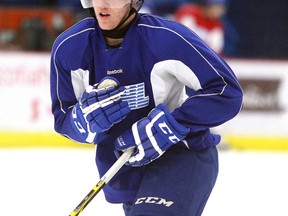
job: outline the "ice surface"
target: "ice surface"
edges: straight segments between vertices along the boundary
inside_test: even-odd
[[[68,216],[73,209],[77,206],[92,188],[99,179],[96,170],[94,162],[94,150],[88,149],[0,149],[0,201],[1,205],[0,212],[0,216]],[[218,180],[202,216],[288,216],[288,211],[287,199],[288,193],[288,153],[274,153],[244,152],[227,150],[229,151],[219,151],[220,165],[220,170]],[[99,215],[116,216],[124,216],[121,205],[113,205],[106,202],[101,191],[84,210],[80,215],[83,216],[95,216]]]

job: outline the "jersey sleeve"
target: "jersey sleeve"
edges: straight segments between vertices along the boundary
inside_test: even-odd
[[[71,77],[71,72],[65,69],[62,62],[64,56],[57,52],[59,50],[55,49],[57,50],[53,50],[51,57],[50,76],[50,90],[52,102],[52,112],[54,116],[54,127],[55,131],[66,137],[76,141],[83,142],[80,140],[75,136],[75,133],[70,121],[70,118],[73,106],[78,102],[73,88]]]
[[[94,30],[89,24],[90,20],[86,20],[69,30],[63,33],[54,43],[51,55],[50,72],[50,89],[52,104],[52,112],[54,116],[54,127],[55,131],[68,138],[81,143],[88,143],[81,137],[77,136],[72,125],[71,118],[71,113],[73,108],[76,104],[89,84],[90,74],[92,70],[91,62],[92,54],[91,49],[88,43],[90,35]]]
[[[151,79],[155,104],[163,103],[167,105],[173,116],[178,122],[190,129],[190,133],[187,137],[188,146],[194,149],[200,149],[217,144],[220,140],[219,136],[214,135],[210,133],[210,128],[218,126],[234,118],[240,111],[242,107],[243,92],[235,74],[223,58],[218,55],[204,42],[196,35],[189,33],[183,28],[177,31],[166,28],[165,37],[166,41],[153,45],[166,57],[162,60],[155,64],[151,74]]]

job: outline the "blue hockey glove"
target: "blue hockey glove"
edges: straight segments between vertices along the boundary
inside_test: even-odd
[[[72,124],[75,130],[79,135],[79,141],[85,142],[92,143],[96,135],[103,132],[108,130],[115,124],[119,122],[125,118],[130,111],[130,109],[127,102],[121,100],[121,95],[124,93],[125,89],[124,87],[118,87],[119,83],[115,78],[105,77],[100,83],[93,86],[88,86],[79,101],[74,107],[72,111]]]
[[[135,166],[140,166],[145,165],[151,162],[159,157],[170,147],[185,138],[189,131],[189,129],[183,126],[176,121],[172,116],[164,104],[160,104],[150,112],[147,117],[140,120],[133,124],[131,129],[127,131],[122,135],[118,137],[115,143],[115,147],[117,151],[123,151],[129,148],[136,147],[135,152],[128,161],[128,165]]]

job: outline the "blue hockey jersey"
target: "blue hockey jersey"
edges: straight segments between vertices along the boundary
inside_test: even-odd
[[[104,77],[108,75],[117,78],[121,85],[126,87],[126,92],[122,99],[127,101],[132,111],[123,121],[115,125],[108,131],[96,137],[94,141],[97,146],[96,163],[101,177],[116,160],[114,153],[114,143],[117,137],[130,128],[133,123],[146,116],[157,105],[164,102],[175,119],[181,124],[190,129],[190,133],[183,142],[191,151],[197,151],[208,147],[217,145],[220,141],[219,136],[212,134],[210,128],[220,125],[236,116],[241,109],[243,93],[234,73],[224,60],[213,51],[196,35],[189,29],[176,22],[147,14],[138,14],[137,18],[128,30],[120,47],[111,49],[107,47],[101,30],[95,18],[87,18],[81,21],[60,35],[54,43],[51,58],[51,87],[52,109],[55,120],[55,131],[75,141],[80,141],[71,124],[70,118],[72,109],[79,99],[87,86],[97,83]],[[134,167],[124,166],[112,180],[105,186],[104,191],[107,201],[114,203],[131,202],[134,198],[145,167]]]

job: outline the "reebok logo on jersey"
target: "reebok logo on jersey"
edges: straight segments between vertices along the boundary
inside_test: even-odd
[[[138,198],[135,203],[135,205],[144,204],[150,204],[163,205],[167,207],[169,207],[175,203],[172,201],[167,201],[167,200],[163,198],[153,197],[141,197],[143,198]]]
[[[131,110],[139,109],[145,107],[149,105],[149,96],[145,96],[145,84],[143,83],[140,83],[132,85],[126,86],[125,87],[125,92],[122,96],[121,94],[121,98],[123,101],[127,101]]]
[[[107,71],[107,75],[120,74],[124,73],[123,72],[123,69],[117,69],[113,70],[109,70]]]

